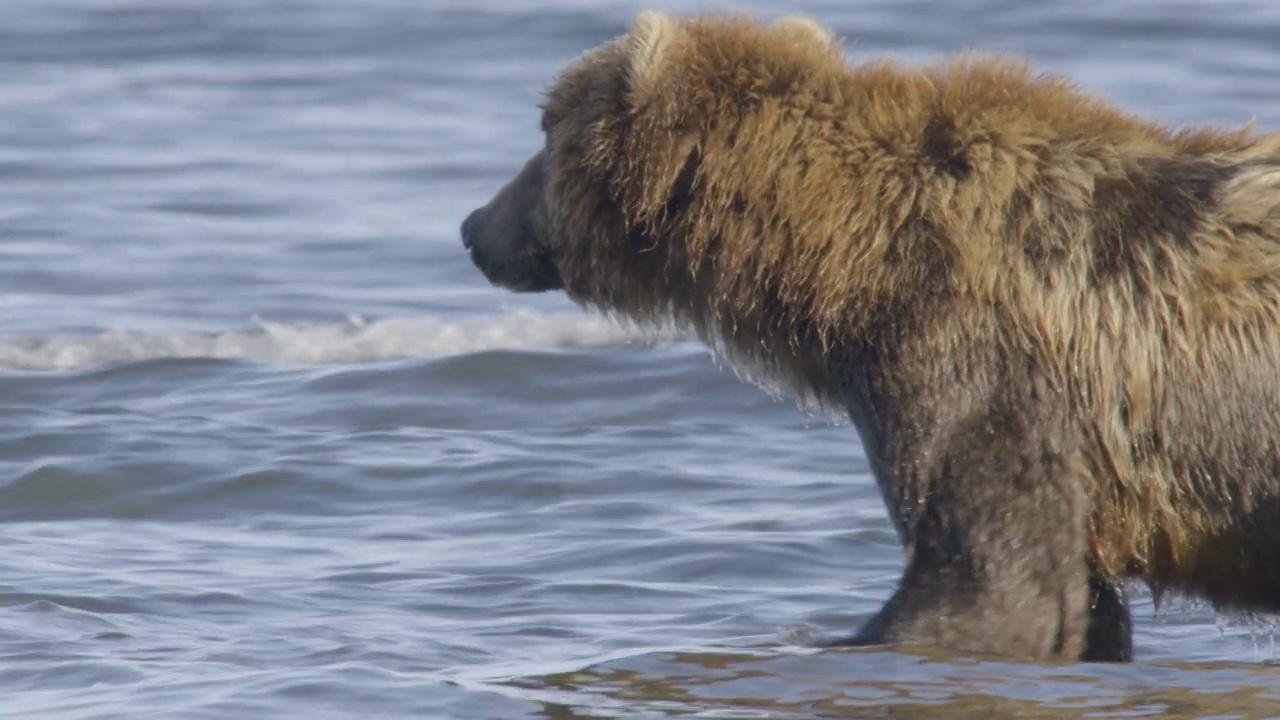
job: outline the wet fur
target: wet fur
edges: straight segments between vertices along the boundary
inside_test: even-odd
[[[691,328],[745,372],[817,406],[848,412],[858,431],[908,557],[898,592],[851,643],[908,642],[1035,658],[1129,659],[1130,623],[1116,579],[1129,577],[1207,598],[1221,609],[1280,610],[1280,136],[1211,128],[1176,131],[1128,114],[1058,78],[1035,76],[1021,61],[970,55],[938,66],[848,65],[830,34],[808,20],[765,25],[746,18],[643,13],[627,36],[581,57],[553,84],[543,110],[547,146],[537,158],[536,202],[502,201],[522,187],[523,175],[469,221],[472,252],[503,242],[552,260],[557,281],[576,301],[629,319],[677,322]],[[512,212],[521,214],[522,234],[486,232]],[[495,282],[509,283],[476,258]]]

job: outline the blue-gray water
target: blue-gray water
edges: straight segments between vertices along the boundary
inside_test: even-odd
[[[939,717],[1280,716],[1280,674],[1268,620],[1218,617],[1199,605],[1135,594],[1139,664],[1041,667],[887,652],[816,652],[778,642],[793,623],[836,631],[854,629],[891,591],[902,561],[853,432],[740,384],[698,347],[664,337],[642,342],[554,296],[516,297],[489,288],[460,249],[456,226],[536,149],[539,93],[567,60],[622,31],[641,3],[569,0],[542,6],[503,0],[6,0],[0,7],[0,718],[206,718]],[[1043,69],[1067,72],[1130,108],[1169,121],[1280,124],[1280,4],[1257,2],[810,1],[791,4],[849,38],[853,58],[889,52],[914,60],[972,46],[1032,54]],[[758,1],[738,7],[777,16],[783,8]]]

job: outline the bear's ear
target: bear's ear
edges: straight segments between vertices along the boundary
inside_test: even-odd
[[[661,77],[671,49],[683,32],[678,20],[665,12],[650,10],[639,13],[633,21],[627,39],[629,84],[633,97],[642,97],[655,87]]]
[[[803,16],[791,16],[778,19],[771,25],[774,29],[785,33],[798,41],[815,43],[822,47],[829,49],[837,47],[838,43],[834,35],[828,30],[813,19]]]

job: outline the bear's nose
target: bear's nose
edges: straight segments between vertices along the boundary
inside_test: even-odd
[[[461,238],[465,248],[470,249],[474,243],[476,230],[479,223],[479,216],[481,211],[478,209],[469,214],[463,222],[461,226]]]

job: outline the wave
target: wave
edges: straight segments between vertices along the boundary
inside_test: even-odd
[[[74,371],[113,363],[161,359],[238,359],[273,364],[333,364],[414,358],[427,358],[498,349],[520,350],[612,345],[680,340],[679,335],[667,330],[644,331],[622,325],[602,316],[579,313],[541,313],[523,309],[494,316],[466,319],[451,319],[439,316],[366,320],[354,315],[339,323],[284,323],[256,320],[253,328],[209,333],[188,332],[148,333],[115,330],[94,334],[65,334],[0,341],[0,371]]]

